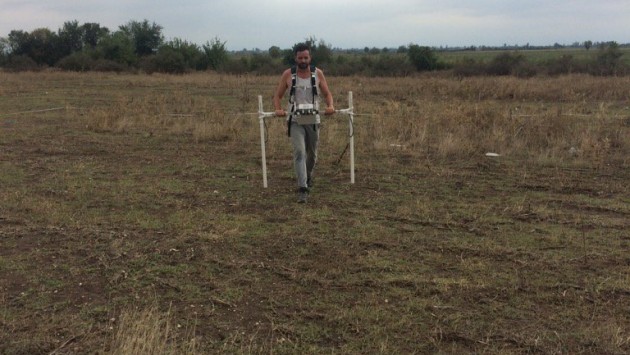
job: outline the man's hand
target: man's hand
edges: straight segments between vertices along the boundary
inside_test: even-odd
[[[287,115],[285,110],[281,109],[277,110],[275,110],[275,115],[279,117],[282,117]]]
[[[332,106],[328,106],[330,107],[326,107],[324,114],[327,115],[333,115],[335,112],[335,108]]]

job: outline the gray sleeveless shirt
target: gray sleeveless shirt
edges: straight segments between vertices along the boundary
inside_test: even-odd
[[[313,104],[313,97],[312,93],[311,78],[309,74],[309,77],[304,79],[297,76],[296,80],[295,101],[295,105],[304,104]],[[295,122],[302,125],[309,124],[320,124],[320,115],[318,114],[316,115],[307,115],[295,116],[291,119]],[[319,95],[316,95],[314,99],[315,99],[315,109],[319,110],[319,102],[320,100]],[[316,74],[316,83],[318,92],[320,92],[319,85],[319,78]],[[293,111],[292,110],[289,104],[289,112]]]

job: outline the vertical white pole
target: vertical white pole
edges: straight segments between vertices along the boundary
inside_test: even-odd
[[[261,141],[261,151],[262,161],[263,183],[263,187],[266,188],[268,187],[267,180],[266,158],[265,143],[265,128],[264,123],[263,102],[262,95],[258,95],[259,112],[258,110],[259,116],[260,129]]]
[[[353,100],[352,91],[349,91],[348,96],[348,104],[350,111],[349,119],[350,145],[350,168],[351,184],[355,184],[355,170],[354,165],[355,161],[354,152],[354,138],[353,115]]]

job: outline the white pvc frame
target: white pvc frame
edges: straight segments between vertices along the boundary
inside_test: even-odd
[[[355,166],[354,147],[354,122],[353,99],[351,90],[348,94],[348,108],[344,109],[335,110],[336,113],[348,115],[349,119],[349,136],[350,158],[350,183],[355,184],[355,171],[354,164]],[[267,173],[266,160],[265,129],[264,118],[269,117],[274,117],[276,112],[263,112],[263,100],[262,95],[258,95],[258,104],[259,108],[258,111],[260,128],[261,148],[263,183],[264,188],[268,188]]]

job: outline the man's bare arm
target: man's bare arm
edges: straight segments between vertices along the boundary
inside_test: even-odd
[[[276,116],[286,116],[286,111],[282,108],[281,101],[288,87],[288,78],[291,76],[290,69],[286,69],[283,73],[275,91],[273,98],[273,102]]]
[[[332,94],[329,89],[326,79],[322,70],[318,69],[319,83],[320,89],[323,95],[324,99],[326,103],[326,107],[325,114],[327,115],[331,115],[335,113],[334,102]]]

